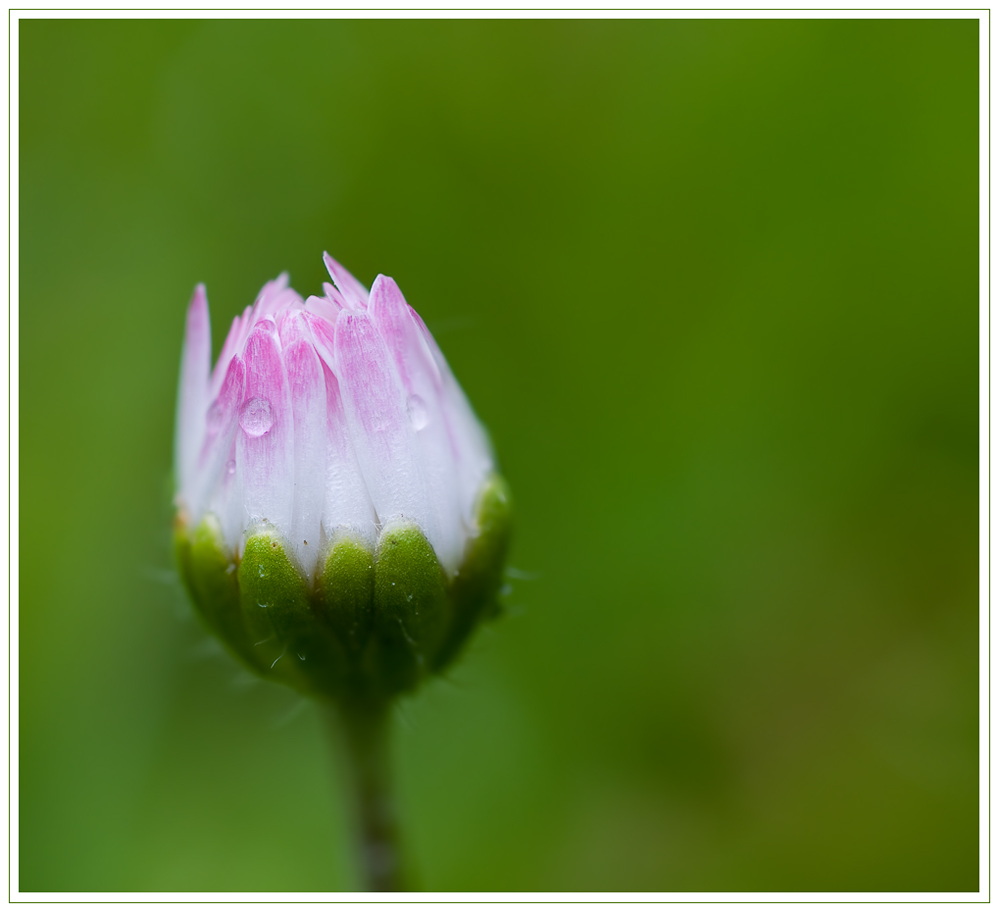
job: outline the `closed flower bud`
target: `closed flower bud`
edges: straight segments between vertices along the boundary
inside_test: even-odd
[[[510,531],[509,493],[496,471],[489,441],[430,333],[392,279],[379,275],[369,292],[333,259],[324,255],[333,284],[325,283],[323,297],[300,298],[283,276],[265,286],[254,305],[235,318],[213,369],[205,288],[197,287],[188,312],[181,372],[176,443],[176,546],[183,579],[205,623],[255,672],[320,695],[383,698],[413,688],[425,674],[444,668],[495,602]]]

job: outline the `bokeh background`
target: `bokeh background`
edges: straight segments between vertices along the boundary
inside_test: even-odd
[[[217,351],[230,318],[283,269],[303,295],[319,291],[326,248],[364,281],[391,274],[431,327],[494,440],[519,508],[506,616],[479,634],[454,673],[400,706],[395,753],[410,853],[427,890],[975,890],[978,885],[978,24],[974,21],[427,21],[22,21],[19,29],[20,353],[19,876],[22,891],[323,891],[356,887],[336,766],[319,714],[288,690],[253,682],[201,630],[180,589],[170,559],[172,426],[184,311],[195,282],[207,282]]]

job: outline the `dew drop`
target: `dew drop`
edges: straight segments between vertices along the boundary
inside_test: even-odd
[[[269,431],[274,421],[271,405],[267,399],[260,397],[253,397],[244,404],[241,410],[239,420],[240,426],[248,436],[255,438],[260,437]]]
[[[407,413],[414,429],[419,431],[426,427],[429,421],[428,411],[425,403],[420,396],[413,394],[408,397],[406,403]]]
[[[223,417],[223,409],[217,399],[209,408],[206,414],[206,428],[209,434],[217,433],[221,426]]]
[[[226,468],[227,474],[231,475],[235,473],[236,468],[236,464],[235,460],[229,460],[226,464]]]

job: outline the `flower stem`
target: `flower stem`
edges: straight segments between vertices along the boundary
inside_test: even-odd
[[[404,891],[402,857],[396,805],[392,787],[390,741],[391,704],[387,701],[375,703],[340,704],[331,715],[335,719],[346,754],[349,789],[354,807],[356,841],[365,890],[375,892]]]

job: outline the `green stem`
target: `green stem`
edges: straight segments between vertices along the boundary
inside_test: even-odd
[[[343,705],[336,707],[334,712],[347,758],[349,787],[354,807],[357,843],[365,890],[379,892],[404,890],[400,839],[395,802],[392,787],[390,741],[391,706],[388,702]]]

